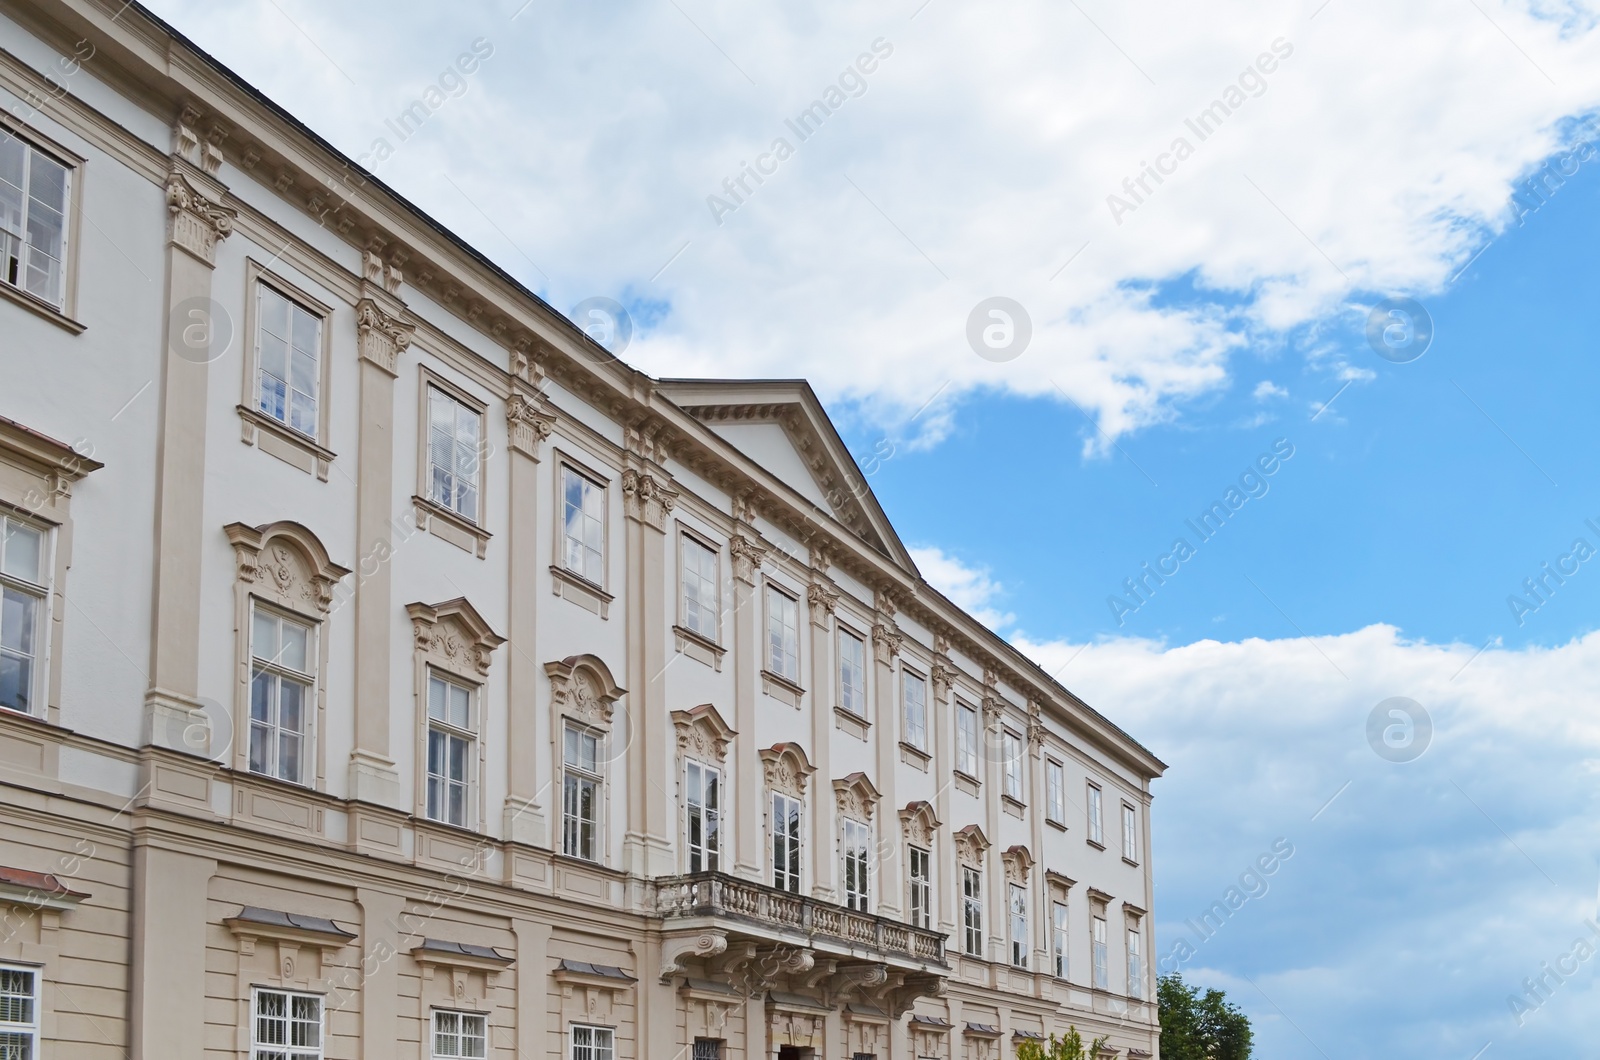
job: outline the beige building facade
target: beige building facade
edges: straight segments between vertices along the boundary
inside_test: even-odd
[[[118,0],[0,0],[0,1056],[198,1060],[893,1058],[1000,1060],[1024,1040],[1077,1027],[1122,1059],[1156,1054],[1149,807],[1158,758],[925,583],[812,392],[802,381],[663,380],[643,376],[141,8]]]

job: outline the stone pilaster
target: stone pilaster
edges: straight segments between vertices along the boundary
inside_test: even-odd
[[[207,995],[207,910],[209,880],[216,870],[216,861],[153,846],[142,838],[133,848],[130,899],[131,941],[130,1060],[204,1060],[207,1045],[204,1007],[194,1001]]]
[[[756,707],[758,703],[762,646],[760,620],[762,605],[756,593],[760,566],[768,550],[753,526],[743,519],[736,519],[735,530],[729,543],[733,572],[733,633],[735,730],[736,829],[735,873],[746,878],[762,880],[765,862],[762,830],[767,812],[763,800],[756,736]]]
[[[811,753],[813,763],[821,776],[831,776],[831,752],[835,692],[833,618],[840,594],[827,578],[828,560],[825,550],[813,546],[811,552],[813,579],[807,589],[811,663]],[[836,869],[837,863],[831,838],[835,833],[834,804],[826,798],[815,800],[811,823],[812,895],[820,900],[831,902],[837,901]]]
[[[981,707],[981,718],[983,727],[980,760],[983,801],[986,813],[985,829],[993,843],[998,843],[1002,832],[1002,816],[1004,704],[997,687],[997,674],[986,668],[984,675],[984,692]],[[985,892],[985,922],[987,938],[987,958],[992,961],[1006,961],[1006,896],[1003,868],[997,850],[992,848],[985,860],[984,882]]]
[[[894,663],[904,639],[895,622],[895,601],[890,593],[880,590],[877,595],[877,611],[871,637],[874,657],[873,706],[877,731],[874,742],[876,752],[875,781],[885,806],[895,806],[896,778],[902,720]],[[893,918],[899,917],[903,892],[903,844],[883,842],[888,837],[879,835],[879,848],[882,854],[878,864],[878,913]],[[880,828],[893,827],[889,822],[880,822]]]
[[[931,674],[932,698],[929,723],[934,733],[934,776],[951,779],[954,765],[953,742],[954,712],[953,693],[956,670],[948,655],[949,643],[943,636],[935,636],[935,654]],[[957,931],[957,895],[959,880],[952,851],[952,835],[950,801],[951,780],[941,779],[934,801],[935,812],[940,824],[936,832],[934,859],[935,873],[934,885],[937,895],[936,925],[942,930],[953,933]]]
[[[503,835],[508,840],[529,845],[551,845],[546,808],[538,796],[554,778],[539,776],[540,748],[538,734],[538,685],[545,678],[538,664],[536,631],[538,608],[538,468],[544,441],[550,436],[556,419],[539,396],[519,388],[513,391],[506,407],[510,457],[509,600],[509,652],[508,782]]]

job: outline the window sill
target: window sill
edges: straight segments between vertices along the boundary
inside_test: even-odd
[[[1124,855],[1122,858],[1123,862],[1132,867],[1138,867],[1139,863],[1135,860]]]
[[[1007,814],[1020,819],[1024,817],[1026,807],[1024,803],[1012,796],[1008,795],[1002,795],[1002,807]]]
[[[550,569],[553,594],[566,599],[596,614],[602,619],[608,619],[610,604],[615,598],[593,583],[559,565],[552,565]]]
[[[867,741],[871,724],[866,718],[839,706],[833,708],[836,728],[864,742]]]
[[[726,649],[704,635],[681,625],[675,625],[673,629],[676,643],[676,650],[720,672],[722,668],[722,659],[726,653]]]
[[[1086,839],[1086,844],[1098,850],[1103,851],[1106,849],[1104,844],[1093,839]]]
[[[962,771],[956,770],[953,775],[958,789],[975,798],[980,797],[981,783],[974,777]]]
[[[761,671],[763,690],[765,694],[799,709],[805,689],[793,681],[779,674],[765,669]]]
[[[447,508],[427,498],[414,495],[412,499],[419,528],[424,526],[433,535],[481,558],[485,557],[488,543],[492,535],[472,521]]]
[[[1064,833],[1068,831],[1068,827],[1064,822],[1047,817],[1046,824]]]
[[[925,750],[905,741],[899,743],[901,761],[924,772],[928,771],[932,756]]]
[[[86,331],[87,325],[71,318],[57,308],[26,292],[9,284],[0,282],[0,295],[58,326],[75,336]]]
[[[336,455],[313,440],[276,420],[244,405],[236,406],[241,422],[241,442],[253,446],[307,473],[315,473],[320,481],[328,481],[332,462]]]

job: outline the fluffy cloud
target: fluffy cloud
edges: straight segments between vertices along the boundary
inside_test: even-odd
[[[997,630],[1014,623],[1015,616],[994,607],[1004,588],[991,577],[987,569],[969,567],[960,560],[936,547],[910,547],[912,558],[922,576],[933,586],[955,603],[990,628]]]
[[[1334,0],[1269,11],[1240,0],[1200,6],[1171,0],[1135,7],[1019,0],[979,7],[940,0],[886,9],[834,2],[794,9],[705,0],[600,7],[505,0],[450,5],[158,0],[157,10],[354,156],[368,151],[384,124],[480,34],[496,48],[482,72],[383,167],[383,177],[563,308],[596,293],[666,312],[637,338],[628,359],[659,375],[808,375],[831,402],[860,401],[863,414],[892,425],[948,383],[943,401],[983,388],[1072,400],[1089,410],[1105,433],[1087,432],[1089,446],[1178,414],[1187,399],[1227,386],[1240,349],[1280,343],[1306,325],[1358,315],[1363,292],[1433,291],[1505,223],[1513,182],[1564,142],[1561,119],[1600,105],[1600,40],[1591,11],[1574,3],[1428,0],[1396,7]],[[1034,334],[1025,354],[1002,364],[977,358],[964,337],[968,313],[980,299],[1002,293],[1027,306]],[[804,142],[787,124],[833,86],[844,102]],[[794,152],[757,184],[743,173],[782,137]],[[879,39],[893,50],[860,83],[842,73]],[[706,205],[743,175],[738,208],[729,215]]]

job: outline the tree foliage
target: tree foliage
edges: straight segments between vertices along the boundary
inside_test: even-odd
[[[1104,1037],[1094,1040],[1086,1049],[1080,1034],[1072,1025],[1065,1036],[1060,1038],[1052,1034],[1047,1044],[1031,1040],[1020,1043],[1016,1051],[1017,1060],[1095,1060],[1108,1040]]]
[[[1158,1002],[1160,1025],[1160,1054],[1163,1060],[1249,1060],[1252,1053],[1253,1034],[1248,1019],[1237,1006],[1228,1002],[1223,991],[1208,988],[1203,995],[1199,988],[1186,985],[1179,974],[1161,976],[1158,982]]]

